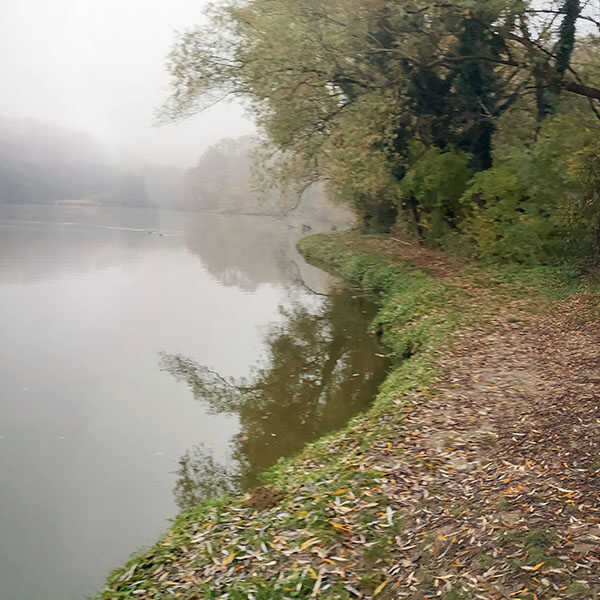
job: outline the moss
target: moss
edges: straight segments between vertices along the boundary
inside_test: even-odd
[[[381,575],[369,572],[366,572],[361,576],[359,584],[360,586],[360,590],[364,592],[370,592],[376,588],[380,584],[381,580]]]
[[[528,565],[533,566],[543,562],[546,568],[559,568],[561,565],[560,560],[548,553],[557,537],[553,530],[536,529],[529,532],[524,539],[524,545],[527,551],[527,557],[526,561]]]
[[[479,555],[477,561],[481,569],[485,571],[492,567],[495,561],[493,557],[488,553],[483,553]]]
[[[538,529],[534,529],[525,536],[524,540],[525,546],[529,548],[535,546],[545,548],[549,548],[553,543],[556,539],[556,534],[551,530]]]
[[[366,561],[373,564],[386,557],[389,553],[388,542],[387,540],[379,540],[368,547],[364,553],[364,557]]]

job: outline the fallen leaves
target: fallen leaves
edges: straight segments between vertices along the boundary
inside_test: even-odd
[[[380,584],[374,591],[373,593],[373,597],[375,597],[380,594],[387,585],[388,584],[388,580],[386,580]]]
[[[543,561],[534,566],[521,566],[521,569],[528,571],[532,571],[534,572],[540,569],[545,563],[545,561]]]
[[[320,542],[319,538],[312,538],[308,540],[307,540],[300,545],[301,550],[305,550],[309,548],[311,546]]]

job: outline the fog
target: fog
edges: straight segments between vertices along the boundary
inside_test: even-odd
[[[0,115],[6,119],[32,119],[73,131],[88,133],[103,146],[112,159],[125,165],[141,166],[147,163],[183,167],[193,165],[204,150],[219,139],[252,133],[254,127],[238,104],[223,104],[180,124],[157,127],[153,125],[154,113],[168,95],[169,78],[165,68],[165,59],[176,33],[201,22],[204,0],[173,0],[166,2],[135,0],[105,0],[101,3],[90,0],[22,0],[4,4],[0,30],[0,70],[5,90],[0,99]]]

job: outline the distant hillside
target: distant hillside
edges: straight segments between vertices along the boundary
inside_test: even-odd
[[[0,203],[32,203],[81,202],[137,205],[147,203],[142,177],[113,168],[108,158],[100,146],[90,136],[32,120],[8,119],[0,117]]]

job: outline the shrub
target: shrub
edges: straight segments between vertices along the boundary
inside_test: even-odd
[[[469,154],[454,150],[443,151],[437,148],[428,148],[416,160],[400,184],[401,204],[405,211],[412,209],[412,217],[416,222],[422,237],[431,242],[443,243],[443,239],[458,225],[464,216],[465,209],[460,200],[473,173],[469,165],[471,158]]]
[[[600,203],[597,198],[600,187],[600,145],[596,141],[597,127],[586,128],[579,123],[575,114],[562,114],[546,121],[536,142],[527,147],[514,146],[508,149],[492,168],[474,176],[461,200],[468,214],[460,228],[473,243],[480,257],[531,264],[545,264],[562,262],[568,259],[580,259],[591,255],[598,233],[600,218]]]

